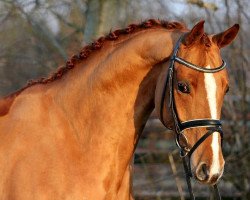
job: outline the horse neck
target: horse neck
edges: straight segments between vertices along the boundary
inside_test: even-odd
[[[153,30],[142,31],[131,36],[126,39],[111,42],[82,63],[80,63],[59,82],[54,89],[55,97],[55,101],[62,109],[73,127],[75,133],[81,145],[85,152],[95,151],[96,159],[110,156],[115,154],[125,156],[123,160],[126,164],[132,155],[140,134],[148,118],[154,107],[154,95],[157,79],[162,69],[160,63],[171,54],[175,41],[180,33],[174,34],[165,29],[151,29]]]

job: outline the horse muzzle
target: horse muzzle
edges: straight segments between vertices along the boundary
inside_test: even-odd
[[[224,161],[223,159],[223,164],[220,165],[216,170],[212,170],[212,167],[208,165],[204,162],[199,163],[199,165],[193,170],[193,176],[200,182],[205,184],[212,185],[216,184],[222,176],[223,175],[224,167]]]

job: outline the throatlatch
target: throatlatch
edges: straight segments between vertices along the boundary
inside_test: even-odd
[[[184,169],[185,171],[188,188],[190,194],[190,198],[193,200],[195,199],[192,189],[191,180],[192,175],[191,168],[190,159],[193,153],[199,146],[204,141],[211,135],[216,132],[220,133],[221,137],[221,141],[223,141],[223,134],[221,121],[216,119],[195,119],[183,122],[180,122],[176,108],[174,96],[174,67],[175,61],[187,67],[200,72],[207,73],[214,73],[218,72],[222,70],[226,67],[226,62],[222,60],[222,65],[216,68],[210,69],[193,64],[177,56],[178,50],[181,42],[184,36],[181,36],[174,47],[173,54],[171,58],[166,80],[164,84],[163,91],[161,99],[160,108],[160,119],[166,128],[171,129],[164,121],[163,116],[163,112],[164,100],[166,96],[166,91],[168,86],[169,92],[169,101],[167,106],[170,108],[174,121],[174,125],[176,136],[176,143],[180,150],[180,156],[182,157]],[[180,138],[183,137],[187,142],[187,139],[183,133],[184,129],[194,128],[198,127],[207,127],[207,132],[197,141],[193,147],[189,149],[187,146],[182,146],[180,143]],[[213,187],[214,189],[215,199],[220,200],[221,198],[216,183]]]

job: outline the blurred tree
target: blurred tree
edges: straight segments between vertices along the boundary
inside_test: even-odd
[[[117,27],[120,22],[122,22],[118,19],[124,18],[123,23],[125,20],[125,16],[121,16],[126,13],[127,4],[127,0],[88,0],[87,3],[86,22],[84,34],[84,41],[89,42],[101,35],[108,32],[111,28],[112,27]]]

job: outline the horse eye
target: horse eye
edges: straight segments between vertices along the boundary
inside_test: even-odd
[[[229,91],[229,86],[228,86],[225,92],[227,94]]]
[[[190,93],[190,89],[188,84],[184,82],[178,82],[178,90],[183,93]]]

